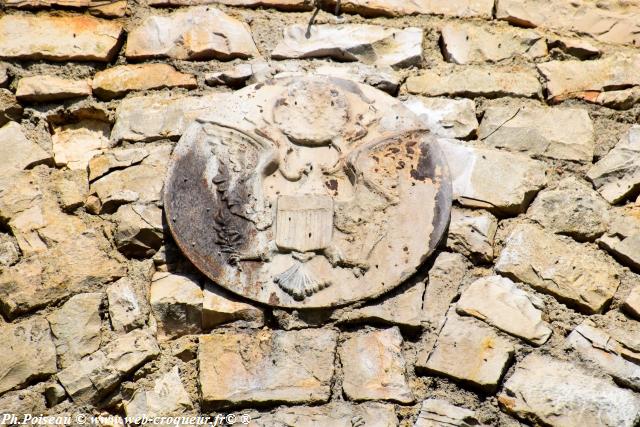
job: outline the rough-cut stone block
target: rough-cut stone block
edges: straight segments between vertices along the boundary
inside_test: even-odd
[[[547,55],[547,44],[542,35],[533,30],[492,29],[492,27],[483,28],[475,24],[465,23],[446,24],[441,31],[443,55],[446,61],[458,64],[465,64],[489,62],[495,62],[514,57],[523,56],[531,59]]]
[[[265,325],[265,312],[262,308],[240,301],[228,292],[217,286],[207,283],[203,291],[202,326],[204,330],[208,330],[217,326],[227,323],[239,321],[241,325],[259,328]]]
[[[635,286],[631,291],[624,301],[622,307],[622,309],[637,319],[640,319],[640,286]]]
[[[591,163],[594,152],[594,130],[592,121],[586,109],[568,108],[548,108],[528,106],[514,106],[490,107],[486,109],[478,133],[478,137],[490,146],[528,154],[566,160]]]
[[[611,299],[619,286],[619,268],[600,251],[578,244],[567,238],[555,235],[529,224],[523,224],[514,228],[508,238],[495,267],[498,273],[528,284],[535,289],[552,295],[562,302],[575,306],[588,313],[600,313]]]
[[[14,122],[9,122],[0,129],[0,157],[3,163],[2,168],[0,168],[0,178],[9,177],[23,170],[39,164],[50,163],[53,157],[45,151],[36,143],[28,139],[24,134],[20,125]]]
[[[196,60],[246,58],[259,55],[248,25],[214,8],[196,7],[175,12],[167,16],[151,15],[129,33],[125,54],[128,59],[169,58],[188,60]]]
[[[338,311],[338,315],[332,315],[340,322],[378,322],[397,325],[415,329],[421,325],[422,315],[422,300],[425,289],[424,283],[420,282],[402,291],[379,302],[367,305],[359,308],[351,309],[347,308],[343,311]]]
[[[337,332],[327,329],[307,329],[298,331],[258,331],[254,332],[234,331],[219,332],[200,336],[200,344],[198,353],[199,371],[199,381],[202,392],[202,399],[205,406],[217,406],[243,404],[258,404],[272,402],[307,403],[325,402],[329,400],[331,383],[334,372],[334,358],[336,350]]]
[[[186,414],[194,408],[190,397],[185,389],[179,374],[178,367],[174,366],[170,371],[164,374],[155,380],[152,388],[148,390],[142,389],[138,389],[129,401],[124,402],[125,413],[129,417],[154,417]]]
[[[366,400],[389,400],[404,403],[413,403],[414,398],[405,376],[405,361],[401,351],[402,337],[398,328],[394,327],[390,329],[350,333],[341,345],[339,350],[340,360],[344,371],[343,390],[348,399],[357,401]]]
[[[0,360],[0,394],[19,386],[22,386],[33,380],[42,378],[52,374],[56,373],[56,350],[52,339],[48,322],[42,318],[35,318],[14,324],[5,324],[0,329],[0,340],[3,344],[4,349],[3,356]]]
[[[424,295],[423,310],[423,318],[433,327],[438,327],[443,321],[452,301],[458,293],[458,290],[469,268],[469,264],[463,255],[452,253],[442,252],[437,256],[431,269],[430,270],[426,290]]]
[[[158,339],[163,340],[175,338],[183,335],[199,333],[201,331],[203,295],[201,287],[196,278],[185,275],[164,273],[156,273],[152,279],[150,294],[149,298],[152,312],[158,324]]]
[[[84,15],[55,16],[39,15],[4,15],[0,20],[0,58],[34,60],[41,59],[57,61],[111,61],[118,51],[120,44],[120,37],[123,30],[121,24],[113,21],[103,20]]]
[[[492,328],[475,319],[458,316],[454,310],[450,310],[432,351],[427,356],[427,349],[423,348],[419,353],[416,367],[432,373],[440,374],[469,384],[484,391],[491,392],[495,390],[515,351],[513,344],[508,340],[497,335]]]
[[[110,321],[113,329],[118,332],[125,331],[127,332],[144,325],[145,319],[140,300],[136,292],[132,281],[128,278],[122,278],[108,287],[106,291],[108,300]]]
[[[96,73],[92,81],[93,91],[98,98],[105,99],[111,99],[117,97],[122,96],[131,91],[179,87],[191,89],[198,87],[195,76],[176,71],[175,68],[167,64],[140,64],[138,65],[122,65],[113,67]]]
[[[89,184],[87,178],[86,170],[74,170],[65,169],[57,170],[53,175],[53,190],[58,196],[58,200],[63,211],[68,212],[72,212],[79,207],[83,205],[88,195]]]
[[[612,382],[596,377],[572,363],[558,360],[548,356],[531,354],[518,364],[514,373],[506,382],[503,391],[497,398],[504,410],[525,420],[552,426],[575,427],[591,426],[604,427],[634,427],[640,418],[640,398],[631,391],[616,387]]]
[[[76,123],[54,127],[54,132],[52,136],[52,143],[54,159],[56,166],[60,167],[65,166],[73,170],[86,170],[89,162],[91,158],[103,152],[109,145],[110,124],[102,121],[87,119],[89,120],[82,120]]]
[[[614,211],[611,216],[612,218],[610,225],[607,231],[597,242],[599,245],[610,253],[623,264],[635,270],[640,270],[640,204],[636,203]]]
[[[149,360],[157,356],[161,352],[154,337],[147,330],[134,330],[110,343],[103,348],[95,352],[58,373],[58,379],[75,403],[94,403],[112,391],[124,377]]]
[[[609,219],[609,206],[591,186],[573,177],[569,177],[562,180],[553,188],[545,190],[539,193],[527,212],[527,216],[534,220],[545,228],[558,234],[568,235],[579,241],[591,241],[606,232]]]
[[[456,306],[456,311],[460,314],[473,316],[507,333],[523,339],[535,345],[544,344],[549,338],[552,332],[548,323],[542,320],[543,301],[534,295],[522,291],[509,279],[498,276],[487,276],[479,279],[472,283],[462,294]]]
[[[319,74],[326,75],[352,80],[369,85],[393,95],[397,93],[400,83],[401,78],[399,72],[388,66],[367,65],[360,63],[319,63],[312,72]]]
[[[600,92],[633,86],[640,85],[640,75],[636,72],[640,66],[640,55],[628,56],[617,54],[604,59],[589,61],[552,61],[539,64],[538,68],[546,82],[547,98],[553,101],[558,102],[568,98],[580,98],[592,102],[597,99]]]
[[[152,205],[131,204],[121,206],[115,214],[113,218],[117,226],[114,238],[117,247],[120,252],[129,257],[140,258],[144,258],[152,256],[162,246],[163,238],[162,211],[159,207]]]
[[[109,17],[121,17],[125,16],[127,5],[127,0],[3,0],[4,5],[9,8],[26,9],[39,9],[62,8],[87,9],[93,15]]]
[[[6,89],[0,89],[0,126],[4,126],[6,124],[11,121],[20,121],[23,113],[23,109],[12,92]]]
[[[309,37],[307,37],[307,25],[296,24],[284,29],[284,40],[279,43],[271,54],[274,59],[330,57],[342,61],[359,61],[367,64],[386,65],[394,67],[404,67],[419,64],[422,60],[422,48],[423,30],[418,28],[410,27],[403,29],[388,28],[380,26],[357,24],[327,25],[316,25],[311,27]]]
[[[596,2],[582,0],[573,2],[568,2],[561,0],[500,0],[496,5],[496,18],[506,20],[518,26],[534,27],[538,26],[555,30],[573,31],[580,34],[587,34],[603,42],[640,46],[640,23],[640,6],[635,2],[620,2],[616,1]]]
[[[357,13],[367,17],[382,16],[396,16],[422,14],[444,15],[445,16],[465,18],[475,17],[488,18],[492,18],[493,0],[460,0],[453,2],[448,0],[340,0],[340,10],[349,13]],[[335,8],[336,0],[329,0],[328,3],[329,8]]]
[[[436,135],[449,138],[466,138],[475,133],[478,126],[476,115],[475,103],[471,100],[463,99],[459,100],[455,100],[443,98],[430,98],[414,96],[410,96],[404,101],[404,105],[419,117],[421,121],[430,131]]]
[[[600,105],[619,110],[626,110],[631,108],[639,102],[640,102],[640,86],[635,86],[628,89],[607,91],[605,92],[600,92],[595,99],[595,101],[590,101]]]
[[[352,427],[356,426],[387,427],[397,427],[399,422],[392,404],[368,402],[357,405],[341,401],[336,401],[323,406],[280,407],[270,414],[261,414],[250,421],[247,427],[272,427],[276,426],[317,427]]]
[[[475,412],[468,409],[456,406],[443,399],[436,399],[433,398],[423,401],[418,417],[413,427],[468,427],[480,424],[476,417]]]
[[[494,98],[506,96],[523,97],[536,97],[540,94],[542,89],[536,73],[528,68],[517,68],[512,69],[498,68],[490,68],[486,66],[469,66],[459,69],[426,70],[418,75],[407,78],[406,87],[409,93],[430,96],[454,96]]]
[[[567,338],[567,343],[580,354],[582,358],[598,365],[618,382],[636,390],[640,390],[640,351],[627,344],[624,337],[613,337],[603,330],[596,328],[593,322],[587,320],[572,331]],[[632,343],[637,341],[639,337],[629,337]]]
[[[640,125],[634,125],[629,130],[620,140],[612,150],[601,159],[588,171],[587,176],[605,199],[611,203],[616,203],[636,194],[640,191]]]
[[[122,169],[141,162],[149,155],[148,151],[142,148],[129,148],[127,149],[117,149],[95,156],[90,160],[88,165],[89,173],[89,181],[93,181],[105,175],[111,171],[117,169]]]
[[[72,80],[49,75],[39,75],[35,76],[22,78],[18,81],[16,92],[17,99],[21,101],[34,102],[45,102],[62,100],[90,96],[92,92],[89,83],[85,80]]]
[[[497,229],[497,220],[491,213],[484,211],[473,211],[458,209],[453,209],[452,211],[447,240],[447,247],[452,250],[462,254],[475,261],[484,262],[491,262],[494,257],[493,243]]]
[[[509,214],[522,213],[539,190],[546,184],[545,169],[544,163],[529,158],[519,154],[514,154],[496,150],[477,148],[448,139],[438,139],[440,146],[444,153],[450,168],[453,187],[453,197],[464,206],[490,209],[496,212]]]
[[[312,0],[148,0],[148,4],[152,6],[192,6],[210,4],[217,4],[233,6],[241,6],[257,8],[259,7],[268,8],[273,8],[278,10],[291,11],[307,11],[313,9],[313,5]]]
[[[99,293],[84,293],[72,297],[60,308],[47,317],[51,328],[61,368],[65,368],[87,355],[96,351],[101,343],[101,328],[100,307],[103,295]]]
[[[112,141],[117,142],[122,140],[135,141],[150,141],[162,138],[180,137],[187,126],[196,117],[203,114],[211,105],[217,103],[216,98],[225,95],[217,94],[200,97],[168,97],[164,95],[156,95],[129,97],[121,102],[116,111],[116,121],[111,134]]]

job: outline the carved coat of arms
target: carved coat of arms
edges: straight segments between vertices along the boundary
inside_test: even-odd
[[[378,295],[396,286],[413,274],[436,247],[446,228],[451,206],[451,186],[446,164],[434,138],[420,124],[418,119],[395,99],[371,87],[332,77],[311,76],[277,79],[222,96],[208,113],[190,126],[175,148],[165,185],[165,207],[167,220],[176,242],[193,264],[214,281],[234,292],[264,303],[286,307],[316,307],[337,305]]]

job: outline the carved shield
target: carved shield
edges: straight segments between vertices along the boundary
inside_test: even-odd
[[[398,285],[413,274],[438,245],[447,227],[451,203],[451,186],[447,166],[433,136],[421,126],[418,119],[395,99],[371,87],[336,78],[314,76],[279,79],[252,86],[231,94],[223,94],[208,114],[191,125],[177,144],[173,154],[165,185],[165,211],[170,228],[177,244],[194,265],[215,282],[236,293],[263,303],[285,307],[312,307],[333,306],[376,296]]]

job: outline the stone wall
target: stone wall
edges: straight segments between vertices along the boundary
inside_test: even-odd
[[[475,425],[634,426],[640,419],[640,84],[640,5],[624,0],[346,0],[323,3],[307,36],[307,26],[314,8],[311,0],[0,0],[0,223],[0,343],[0,413],[23,415],[114,415],[243,414],[256,426],[406,426]],[[453,174],[454,206],[447,242],[414,278],[383,297],[332,310],[287,310],[259,305],[233,296],[205,280],[178,251],[164,225],[161,194],[168,157],[185,127],[223,93],[276,76],[309,72],[345,77],[373,86],[403,101],[439,139]]]

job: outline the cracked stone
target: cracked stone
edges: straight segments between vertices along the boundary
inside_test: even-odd
[[[454,208],[452,210],[447,241],[447,248],[464,255],[472,260],[479,262],[491,262],[494,257],[493,245],[498,223],[497,219],[491,214],[485,211],[473,211]]]
[[[396,326],[385,330],[377,330],[347,334],[345,341],[340,345],[339,354],[344,373],[343,390],[348,399],[357,401],[368,400],[388,400],[401,403],[412,403],[414,398],[405,376],[405,362],[401,349],[403,341],[400,332]]]
[[[518,288],[511,280],[498,276],[487,276],[479,279],[472,283],[462,294],[456,305],[456,310],[459,314],[473,316],[511,335],[515,336],[535,345],[543,345],[551,335],[552,331],[548,323],[542,320],[544,305],[543,301],[539,298]]]
[[[0,126],[3,126],[8,123],[12,121],[20,121],[23,113],[23,109],[12,92],[6,89],[0,89]]]
[[[456,406],[443,399],[430,398],[422,402],[421,408],[416,421],[413,427],[440,427],[444,426],[459,427],[468,427],[480,425],[478,420],[474,411],[462,407]]]
[[[622,426],[631,427],[637,424],[640,417],[640,398],[629,390],[616,387],[612,382],[597,377],[571,362],[561,361],[545,355],[530,354],[517,365],[514,374],[505,382],[503,391],[498,397],[499,403],[505,411],[522,419],[553,426],[574,427],[590,426],[615,427]]]
[[[109,307],[109,315],[112,327],[115,331],[119,332],[123,331],[128,332],[136,328],[144,326],[145,320],[144,312],[141,307],[140,299],[137,294],[130,278],[122,278],[108,287],[106,291]]]
[[[149,154],[147,150],[140,148],[129,148],[125,149],[116,149],[97,155],[90,159],[88,166],[89,172],[89,180],[93,181],[116,169],[123,169],[143,161]]]
[[[502,107],[490,107],[486,109],[478,131],[478,137],[490,146],[538,156],[588,163],[592,161],[594,150],[594,130],[592,121],[586,109],[570,108],[551,108],[513,105]]]
[[[202,322],[203,293],[199,283],[195,277],[181,274],[155,273],[152,279],[149,299],[152,313],[158,324],[158,339],[162,341],[189,334],[196,334],[201,332]]]
[[[220,287],[207,283],[204,288],[203,293],[202,322],[202,326],[204,330],[209,330],[223,324],[234,322],[238,325],[257,328],[263,327],[265,323],[265,310],[261,308],[239,300],[234,296]]]
[[[338,402],[332,402],[324,406],[300,407],[280,407],[270,414],[261,414],[257,417],[253,417],[247,426],[252,427],[294,426],[299,427],[356,427],[360,426],[385,427],[398,427],[398,420],[393,405],[374,402],[368,402],[356,405],[343,401]]]
[[[110,124],[106,122],[95,120],[83,120],[76,123],[55,127],[52,137],[53,149],[53,153],[56,166],[60,167],[65,166],[73,170],[86,170],[91,158],[102,153],[104,149],[108,148],[109,144]]]
[[[279,59],[321,58],[327,57],[342,61],[358,61],[368,64],[384,65],[400,68],[418,64],[422,61],[422,51],[423,29],[409,27],[401,30],[372,25],[356,24],[328,25],[316,25],[311,27],[310,37],[306,37],[307,25],[296,24],[288,27],[284,31],[283,39],[276,47],[271,54],[272,58]]]
[[[436,135],[448,138],[466,138],[472,136],[476,132],[478,125],[475,103],[471,100],[463,99],[429,98],[417,96],[410,96],[402,103],[410,110],[419,117],[421,121],[430,131]]]
[[[607,231],[597,242],[600,246],[625,265],[635,270],[640,270],[640,204],[636,204],[617,209],[611,213],[612,219],[609,227]]]
[[[438,329],[444,320],[450,305],[454,298],[458,295],[458,291],[468,271],[470,266],[464,256],[456,253],[441,252],[435,259],[432,267],[429,271],[428,280],[424,296],[423,309],[423,318],[433,327]]]
[[[190,397],[185,389],[179,374],[178,367],[174,366],[171,370],[155,380],[153,388],[149,390],[141,389],[136,390],[130,401],[124,401],[125,414],[129,417],[154,417],[186,414],[194,408]]]
[[[116,246],[120,252],[129,257],[138,258],[146,258],[155,254],[162,244],[163,238],[162,210],[156,206],[152,205],[130,204],[119,207],[118,211],[114,214],[113,219],[117,226],[114,235]]]
[[[203,406],[208,407],[219,407],[229,405],[274,403],[278,402],[297,403],[320,403],[329,401],[331,393],[331,384],[334,373],[334,360],[337,342],[337,333],[330,329],[305,329],[297,331],[274,331],[268,330],[250,331],[217,331],[207,335],[201,335],[198,355],[199,369],[199,382],[201,386]]]
[[[9,122],[0,128],[0,141],[3,141],[0,145],[0,156],[3,160],[3,166],[0,170],[0,178],[7,178],[25,169],[27,169],[39,164],[47,164],[51,162],[52,156],[45,151],[37,144],[27,138],[24,134],[20,125],[14,122]]]
[[[590,314],[601,312],[611,300],[620,283],[618,266],[601,251],[579,244],[568,238],[555,235],[529,224],[523,224],[515,227],[509,236],[495,266],[497,272],[518,281],[524,282],[539,291],[553,296],[560,301]]]

